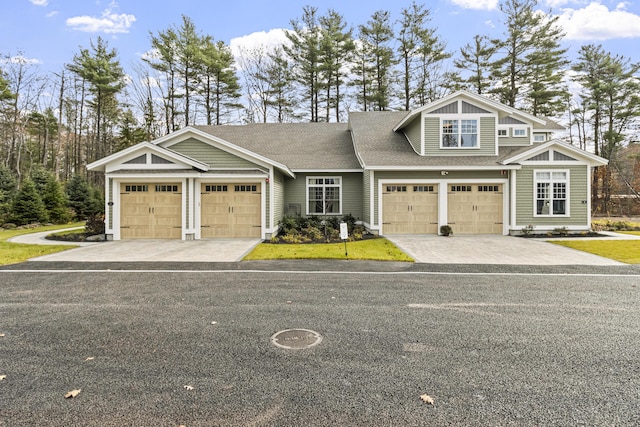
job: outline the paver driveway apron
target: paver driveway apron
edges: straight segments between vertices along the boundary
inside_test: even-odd
[[[388,239],[420,263],[449,264],[495,264],[518,265],[625,265],[616,261],[550,243],[540,239],[530,239],[518,237],[497,235],[476,235],[447,237],[430,235],[386,235]]]
[[[40,257],[32,259],[39,261],[65,261],[88,262],[132,262],[141,261],[160,262],[164,261],[187,262],[234,262],[240,260],[259,243],[261,239],[248,239],[231,238],[227,239],[211,239],[186,241],[171,239],[140,239],[103,242],[92,245]]]

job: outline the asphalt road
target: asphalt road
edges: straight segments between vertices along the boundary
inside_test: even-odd
[[[464,268],[430,272],[434,267],[373,264],[297,263],[285,272],[285,264],[186,265],[161,265],[138,271],[126,271],[118,266],[60,265],[67,270],[51,271],[52,263],[28,263],[0,270],[0,379],[0,426],[445,426],[569,426],[636,426],[640,424],[640,271],[631,269],[593,269],[542,270],[525,267]],[[310,349],[288,350],[274,346],[269,339],[276,331],[300,327],[321,333],[323,341]],[[79,396],[65,400],[65,392],[81,388]],[[434,398],[433,406],[420,401],[423,393]]]

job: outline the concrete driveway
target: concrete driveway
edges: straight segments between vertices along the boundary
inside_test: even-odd
[[[102,242],[89,242],[81,243],[80,247],[32,259],[32,261],[60,261],[83,262],[198,262],[234,262],[239,261],[261,241],[257,239],[221,239],[182,241],[183,240],[139,239]],[[45,236],[51,232],[45,232],[13,237],[10,241],[18,243],[39,244],[59,244],[64,242],[46,240]]]
[[[420,263],[449,264],[490,264],[515,265],[626,265],[619,262],[580,251],[556,245],[540,239],[530,239],[510,236],[494,235],[475,235],[446,237],[431,235],[394,235],[386,237],[401,249],[407,253]]]

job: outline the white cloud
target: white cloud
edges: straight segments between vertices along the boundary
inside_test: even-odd
[[[49,2],[49,0],[29,0],[31,3],[37,6],[47,6]]]
[[[558,22],[567,33],[566,38],[573,40],[606,40],[620,38],[631,38],[640,37],[640,16],[636,14],[626,11],[626,3],[619,3],[615,10],[609,10],[606,6],[596,2],[592,2],[583,9],[562,9]]]
[[[116,2],[112,2],[102,13],[100,18],[85,15],[69,18],[65,21],[68,26],[75,30],[86,32],[123,33],[128,33],[130,28],[136,20],[135,15],[125,14],[118,14],[113,11],[118,7]]]
[[[231,39],[229,44],[232,52],[235,57],[239,56],[242,50],[252,50],[260,48],[264,48],[266,51],[270,51],[279,46],[288,42],[284,29],[272,29],[267,32],[263,31],[257,32],[247,35]]]
[[[57,11],[52,11],[48,13],[47,12],[46,17],[51,18],[56,16],[60,13]]]
[[[38,65],[43,64],[41,60],[33,58],[27,58],[21,55],[17,55],[12,57],[4,58],[0,58],[0,63],[5,64],[11,64],[32,65]]]
[[[484,22],[484,23],[487,27],[492,28],[492,29],[496,27],[494,23],[493,24],[492,20],[488,20]]]
[[[466,9],[485,10],[493,10],[497,9],[498,5],[498,0],[451,0],[452,3],[456,5]]]

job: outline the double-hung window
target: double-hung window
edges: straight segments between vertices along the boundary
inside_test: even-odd
[[[308,207],[307,214],[314,215],[341,214],[341,177],[308,177],[307,180]]]
[[[474,148],[478,146],[478,121],[474,120],[442,119],[442,139],[441,143],[443,148]]]
[[[536,216],[566,216],[569,214],[568,209],[568,189],[569,183],[567,171],[548,170],[548,171],[535,171],[536,205]]]

